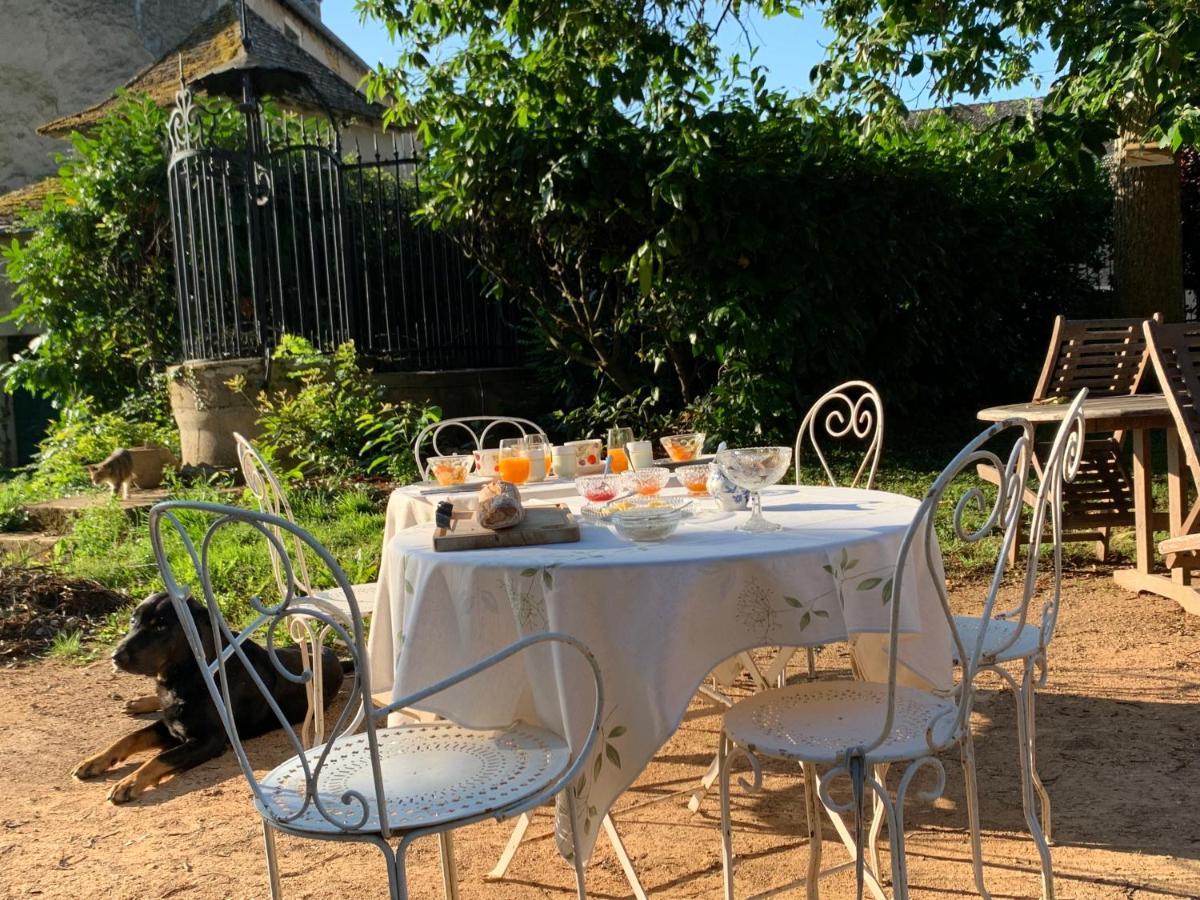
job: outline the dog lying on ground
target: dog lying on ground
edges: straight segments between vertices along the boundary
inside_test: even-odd
[[[133,613],[130,630],[111,655],[114,666],[122,671],[155,677],[157,696],[139,698],[126,704],[126,713],[162,711],[161,719],[130,734],[80,763],[71,773],[77,779],[93,778],[113,768],[134,754],[150,750],[162,751],[113,786],[107,797],[112,803],[126,803],[166,778],[221,755],[229,745],[228,737],[168,594],[160,591],[140,603]],[[237,656],[228,659],[229,692],[239,735],[243,740],[280,728],[278,720]],[[242,644],[248,659],[291,724],[303,721],[307,711],[306,686],[281,677],[265,648],[251,641]],[[343,677],[342,665],[330,648],[323,650],[323,694],[326,707],[338,693]],[[189,597],[187,607],[196,624],[209,660],[215,659],[215,643],[207,609]],[[303,670],[298,647],[277,648],[278,660],[294,674]]]

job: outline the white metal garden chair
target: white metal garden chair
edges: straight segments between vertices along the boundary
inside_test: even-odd
[[[321,673],[322,657],[320,650],[329,630],[317,621],[295,616],[289,624],[290,632],[300,648],[304,666],[313,665],[315,677],[306,684],[309,704],[308,715],[302,728],[306,746],[320,743],[324,736],[324,703]],[[257,449],[241,434],[234,432],[240,466],[247,488],[255,498],[261,512],[268,513],[294,523],[295,519],[286,494],[274,473]],[[346,627],[352,622],[349,599],[339,588],[319,589],[313,587],[303,549],[299,541],[280,532],[276,536],[282,545],[291,540],[296,582],[310,603],[318,606]],[[373,615],[378,585],[373,582],[354,585],[355,600],[364,619]],[[274,552],[275,545],[271,544],[272,569],[281,597],[286,594],[287,588],[285,560]]]
[[[982,646],[973,677],[986,672],[998,677],[1011,692],[1015,700],[1022,801],[1025,818],[1040,856],[1044,899],[1054,897],[1052,866],[1048,843],[1051,838],[1051,802],[1037,771],[1035,715],[1036,689],[1045,685],[1048,671],[1047,654],[1060,610],[1063,544],[1065,539],[1064,504],[1065,486],[1074,480],[1087,450],[1082,405],[1089,392],[1085,387],[1075,396],[1045,460],[1041,482],[1032,506],[1027,567],[1018,604],[993,616],[987,609],[982,617],[956,616],[955,625],[968,649],[982,638]],[[1038,578],[1043,547],[1049,547],[1052,567],[1051,579],[1039,589]],[[1040,610],[1030,610],[1038,598],[1044,598]],[[1019,674],[1009,669],[1010,664],[1019,664]],[[955,661],[961,666],[963,657],[959,652]],[[1040,800],[1040,820],[1036,808]]]
[[[449,455],[462,452],[464,443],[472,450],[481,450],[485,448],[487,439],[492,433],[515,432],[522,438],[536,433],[545,436],[544,430],[534,422],[524,418],[499,416],[470,416],[445,419],[425,427],[418,433],[413,446],[414,458],[422,479],[428,477],[424,458],[430,456]],[[448,448],[439,447],[439,439],[456,441],[455,446]],[[430,453],[422,452],[428,441]]]
[[[903,540],[897,558],[889,622],[887,682],[858,680],[810,681],[760,692],[734,705],[726,715],[718,748],[720,761],[721,829],[726,899],[735,896],[730,809],[730,763],[741,754],[748,759],[755,774],[755,787],[761,782],[759,756],[800,762],[804,773],[810,852],[807,880],[808,898],[818,898],[822,858],[821,811],[826,810],[851,854],[851,862],[831,871],[855,866],[860,895],[864,884],[877,898],[884,898],[878,857],[872,854],[870,871],[865,866],[862,816],[864,792],[871,792],[877,822],[886,821],[891,843],[891,882],[896,900],[909,897],[904,843],[904,802],[916,776],[927,767],[935,777],[933,789],[917,792],[918,797],[932,802],[944,789],[945,770],[937,754],[957,746],[963,768],[975,881],[981,896],[989,896],[983,881],[973,746],[969,720],[974,696],[974,680],[982,655],[987,628],[978,629],[971,645],[958,627],[941,579],[933,580],[964,675],[948,695],[897,683],[900,598],[906,575],[918,564],[936,570],[935,518],[953,482],[980,462],[990,462],[1001,475],[995,499],[990,505],[977,485],[967,489],[953,508],[953,527],[959,539],[975,543],[999,530],[1003,536],[984,608],[984,622],[989,621],[1007,565],[1009,545],[1016,540],[1033,440],[1033,427],[1022,419],[1009,419],[991,426],[971,441],[939,476],[923,500]],[[851,781],[851,802],[839,803],[830,795],[830,784],[843,775]],[[906,763],[893,802],[884,783],[888,766]],[[1006,460],[987,445],[1002,434],[1016,436]],[[974,527],[967,526],[968,509],[983,520]],[[854,813],[853,831],[842,819],[845,813]],[[817,765],[830,767],[821,776]]]
[[[290,520],[264,513],[196,501],[170,501],[155,505],[150,514],[151,540],[164,582],[211,697],[218,710],[262,821],[271,898],[278,900],[281,891],[274,839],[275,831],[312,839],[366,842],[378,847],[385,855],[391,900],[406,899],[405,855],[416,837],[439,835],[446,897],[457,898],[451,830],[487,819],[505,820],[561,795],[573,824],[575,819],[573,783],[590,757],[602,721],[603,691],[599,668],[587,648],[570,636],[550,632],[529,636],[458,673],[383,707],[373,710],[363,621],[353,587],[327,550]],[[445,721],[381,728],[389,713],[412,706],[483,673],[521,652],[562,652],[551,646],[533,650],[538,645],[556,645],[581,657],[580,674],[594,685],[594,704],[586,737],[573,749],[559,733],[517,722],[503,729],[468,729]],[[306,748],[246,655],[245,643],[262,636],[275,670],[269,674],[295,682],[314,680],[312,668],[293,673],[274,654],[281,626],[297,615],[321,622],[349,655],[354,671],[346,703],[323,745]],[[275,605],[251,598],[254,619],[238,633],[229,626],[216,600],[209,553],[214,541],[228,538],[243,544],[264,539],[284,567],[287,590]],[[251,763],[229,700],[229,666],[242,665],[278,721],[294,755],[262,776]],[[351,617],[348,626],[303,592],[282,534],[324,565],[347,599]],[[582,857],[573,827],[571,836],[578,897],[586,898]],[[363,733],[353,733],[354,709],[366,709]],[[188,598],[201,602],[206,614],[191,614]],[[203,535],[194,539],[197,518],[203,519]]]
[[[795,440],[794,459],[796,485],[802,484],[801,465],[806,448],[810,448],[819,461],[830,486],[840,486],[823,447],[824,439],[855,443],[863,449],[861,460],[852,478],[843,486],[873,488],[882,452],[884,425],[883,403],[877,389],[867,381],[851,380],[829,390],[812,404],[803,419]],[[764,690],[773,685],[782,686],[788,665],[799,648],[781,647],[764,671],[748,652],[740,653],[736,660],[726,664],[733,673],[744,671],[750,676],[757,690]],[[705,795],[717,778],[719,763],[715,758],[689,801],[689,809],[694,812],[698,810]],[[702,688],[704,695],[729,707],[733,703],[718,685]],[[809,680],[816,677],[816,648],[805,647]]]
[[[855,442],[862,447],[862,459],[851,480],[842,486],[873,488],[882,452],[884,429],[884,417],[882,400],[876,388],[865,380],[850,380],[828,391],[814,402],[803,419],[796,438],[794,456],[796,484],[801,485],[801,466],[806,448],[810,448],[819,461],[830,486],[840,486],[822,446],[825,437],[838,442]]]

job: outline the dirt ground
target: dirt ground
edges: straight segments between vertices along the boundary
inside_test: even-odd
[[[1038,697],[1041,772],[1054,800],[1054,858],[1059,898],[1200,898],[1200,622],[1164,599],[1131,596],[1099,574],[1073,576],[1065,587],[1064,610],[1051,654],[1050,684]],[[109,786],[131,767],[85,784],[67,775],[80,758],[132,728],[120,700],[145,692],[143,680],[114,673],[105,661],[82,667],[44,661],[0,674],[0,896],[139,898],[264,897],[266,891],[258,821],[231,754],[183,775],[127,807],[114,807],[103,800]],[[688,812],[686,798],[712,756],[720,718],[712,705],[698,699],[683,725],[613,811],[649,895],[664,897],[719,897],[721,882],[716,797],[710,797],[697,814]],[[1012,703],[1006,695],[983,691],[975,715],[987,881],[996,898],[1037,897],[1036,856],[1020,812]],[[771,766],[760,794],[734,789],[738,896],[802,896],[807,853],[800,781],[792,768]],[[550,814],[542,810],[504,881],[484,881],[511,831],[509,824],[485,823],[456,833],[463,898],[566,897],[573,893],[572,871],[552,850]],[[946,795],[931,805],[912,801],[907,809],[911,895],[918,899],[973,894],[960,769],[948,758]],[[386,896],[386,875],[377,850],[360,846],[279,839],[284,893],[289,898]],[[591,895],[600,899],[631,896],[612,851],[602,839],[587,876]],[[436,845],[426,838],[408,856],[413,898],[441,896]],[[852,875],[843,873],[822,881],[824,897],[853,897]],[[826,827],[826,863],[845,861],[834,832]],[[833,647],[822,655],[822,670],[834,671],[845,661]],[[282,742],[267,737],[258,742],[263,753],[282,752]],[[969,585],[959,590],[965,610],[982,589]]]

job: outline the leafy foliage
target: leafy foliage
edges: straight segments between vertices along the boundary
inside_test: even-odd
[[[23,222],[33,231],[25,242],[4,248],[8,272],[18,303],[10,317],[17,323],[45,330],[32,349],[7,368],[8,387],[22,387],[65,405],[73,398],[92,396],[100,410],[113,410],[131,395],[157,388],[155,373],[176,356],[179,337],[173,286],[172,249],[164,140],[168,112],[146,97],[129,96],[88,135],[72,134],[73,156],[60,156],[60,187]],[[220,131],[236,127],[232,105],[214,105],[213,127]]]
[[[1099,142],[1121,132],[1168,142],[1174,148],[1195,142],[1200,74],[1200,10],[1195,3],[1172,0],[1027,0],[1011,3],[959,0],[935,3],[917,3],[901,0],[802,0],[788,6],[796,11],[813,6],[820,7],[825,25],[835,34],[824,61],[812,73],[823,97],[839,96],[852,107],[868,109],[867,125],[904,114],[903,89],[920,83],[936,101],[949,102],[957,95],[984,96],[992,90],[1015,87],[1034,75],[1034,55],[1047,48],[1057,55],[1046,101],[1047,127],[1072,132],[1098,150]]]
[[[291,477],[328,478],[376,472],[404,482],[418,479],[412,445],[419,429],[441,417],[437,408],[423,409],[411,403],[386,403],[383,398],[383,388],[369,377],[371,372],[362,366],[352,341],[340,345],[331,356],[320,354],[306,339],[284,335],[273,357],[276,365],[280,366],[288,383],[280,389],[260,392],[255,399],[262,433],[256,444],[276,462],[292,466]],[[245,391],[245,382],[240,376],[229,385],[235,390]]]
[[[373,91],[395,97],[394,117],[419,120],[430,168],[424,215],[459,235],[508,297],[530,315],[549,351],[537,363],[566,372],[558,395],[570,422],[609,423],[623,415],[648,424],[669,419],[727,437],[778,437],[790,430],[809,399],[843,377],[868,377],[886,385],[889,405],[898,410],[1027,391],[1048,324],[1057,311],[1094,312],[1101,303],[1090,275],[1107,235],[1109,189],[1093,157],[1074,157],[1064,166],[1046,136],[1027,122],[1005,123],[981,134],[940,115],[863,143],[857,115],[831,113],[809,98],[792,99],[765,88],[765,72],[733,58],[725,67],[713,48],[721,11],[672,0],[649,4],[360,1],[359,8],[382,18],[404,47],[397,66],[374,75]]]

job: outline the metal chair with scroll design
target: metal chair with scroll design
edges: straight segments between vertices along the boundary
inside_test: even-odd
[[[989,617],[955,616],[956,627],[968,648],[982,635],[982,649],[975,675],[985,672],[997,677],[1012,694],[1015,702],[1023,810],[1040,857],[1044,897],[1053,897],[1053,878],[1048,843],[1051,839],[1051,802],[1037,769],[1035,705],[1036,691],[1046,683],[1048,672],[1047,652],[1054,634],[1060,609],[1063,559],[1065,493],[1078,472],[1087,443],[1082,405],[1089,392],[1085,387],[1076,395],[1043,462],[1042,478],[1033,504],[1029,532],[1030,546],[1038,551],[1029,553],[1020,599],[1014,607]],[[1049,547],[1052,567],[1048,581],[1040,586],[1038,582],[1042,547]],[[1040,610],[1030,610],[1039,597],[1044,597]],[[1007,665],[1020,663],[1019,677]],[[877,832],[872,830],[872,853]],[[959,655],[955,661],[961,666],[963,657]],[[1040,819],[1036,808],[1040,800]]]
[[[457,897],[451,830],[488,819],[504,820],[561,795],[574,824],[574,783],[591,755],[602,721],[603,690],[599,669],[589,650],[572,637],[550,632],[529,636],[437,683],[380,708],[372,708],[363,619],[351,584],[330,553],[303,529],[278,516],[204,502],[170,501],[155,505],[150,514],[151,540],[163,579],[209,693],[220,715],[262,821],[271,898],[281,896],[274,832],[315,839],[366,842],[385,854],[391,900],[406,899],[405,856],[415,838],[437,833],[441,847],[443,882],[447,898]],[[415,705],[493,669],[518,653],[566,651],[579,655],[582,684],[593,683],[595,701],[586,734],[575,749],[555,731],[518,723],[495,729],[466,728],[444,721],[381,728],[390,712]],[[271,677],[306,683],[315,677],[311,668],[291,672],[275,653],[280,627],[295,616],[319,620],[350,657],[353,673],[348,698],[323,745],[306,749],[245,652],[246,644],[261,635],[273,669]],[[247,547],[247,538],[265,541],[284,568],[286,592],[277,604],[250,598],[253,620],[240,631],[233,631],[217,603],[209,555],[214,543],[228,539]],[[243,666],[278,722],[293,756],[264,774],[250,762],[230,699],[229,668]],[[296,543],[325,569],[346,597],[351,617],[348,625],[306,596],[281,535]],[[582,858],[573,828],[570,837],[579,898],[586,898]],[[362,733],[352,733],[355,708],[366,709]],[[204,611],[191,612],[189,600],[199,601]]]
[[[432,456],[447,455],[484,449],[489,435],[494,431],[508,430],[517,432],[521,438],[534,434],[546,435],[542,428],[530,420],[516,417],[479,415],[444,419],[423,428],[414,441],[413,452],[417,467],[423,480],[428,476],[422,453],[423,446],[429,441]],[[454,448],[439,448],[439,440],[448,429],[458,443]]]
[[[868,490],[873,489],[882,453],[884,429],[884,416],[882,400],[876,388],[867,381],[850,380],[828,391],[812,404],[801,423],[795,443],[794,460],[796,485],[803,483],[801,465],[805,446],[810,445],[831,487],[841,486],[821,445],[822,435],[838,442],[853,441],[864,447],[861,460],[853,476],[844,486],[852,488],[862,486]],[[778,654],[761,678],[768,684],[781,684],[794,651],[784,651]],[[806,651],[809,679],[816,677],[816,648],[808,647]]]
[[[1055,318],[1050,344],[1032,400],[1037,403],[1066,403],[1085,387],[1092,398],[1132,395],[1139,390],[1148,364],[1142,318],[1088,320],[1069,320],[1060,315]],[[1105,559],[1113,527],[1133,526],[1136,517],[1132,483],[1122,460],[1123,432],[1106,435],[1091,434],[1084,446],[1078,477],[1064,493],[1064,542],[1094,542],[1098,559]],[[1039,444],[1033,465],[1039,476],[1043,473],[1040,459],[1049,448]],[[980,467],[979,476],[994,483],[996,475],[987,467]],[[1033,490],[1026,490],[1025,501],[1031,507],[1036,500]],[[1024,542],[1019,539],[1013,547],[1014,560]],[[1155,314],[1152,320],[1161,322],[1161,315]]]
[[[867,381],[851,380],[829,390],[812,404],[803,419],[794,444],[794,462],[796,485],[802,484],[801,464],[806,445],[811,447],[830,486],[837,487],[839,482],[822,447],[822,435],[836,441],[852,441],[863,447],[861,459],[854,474],[844,486],[873,488],[882,452],[884,417],[882,400],[876,388]],[[747,650],[726,665],[730,680],[742,671],[749,675],[757,691],[783,685],[788,665],[799,648],[781,646],[764,670]],[[719,763],[715,758],[689,800],[689,809],[694,812],[699,810],[703,798],[719,775]],[[701,688],[705,696],[725,706],[732,706],[732,701],[718,684]],[[809,680],[816,678],[816,653],[819,648],[805,647]]]
[[[898,684],[901,597],[910,571],[920,564],[937,573],[935,518],[958,478],[980,462],[994,465],[1001,478],[994,501],[988,504],[980,487],[969,487],[953,505],[953,527],[960,540],[977,543],[999,530],[1003,536],[984,610],[984,621],[990,620],[1022,511],[1022,495],[1032,450],[1033,428],[1026,420],[1008,419],[989,427],[964,447],[929,489],[902,541],[898,554],[890,603],[886,650],[887,682],[856,680],[808,681],[759,692],[734,705],[725,716],[719,743],[722,844],[726,898],[733,898],[734,879],[730,809],[731,764],[739,755],[747,758],[755,775],[751,791],[761,785],[760,756],[799,762],[804,773],[810,854],[807,878],[808,898],[818,898],[822,859],[821,812],[827,812],[851,853],[851,862],[834,870],[854,866],[860,887],[867,886],[878,899],[884,897],[877,855],[867,869],[862,819],[865,792],[871,793],[878,823],[886,821],[891,845],[891,879],[895,898],[908,898],[908,883],[904,844],[904,802],[917,774],[926,767],[936,775],[934,787],[917,795],[930,802],[942,794],[946,774],[939,753],[957,747],[966,780],[966,799],[976,885],[983,896],[988,896],[982,872],[974,751],[970,723],[975,681],[987,629],[980,630],[973,645],[960,633],[942,580],[932,578],[956,654],[964,660],[962,677],[949,694]],[[830,783],[845,775],[851,782],[851,802],[841,804],[830,795]],[[906,763],[893,802],[884,779],[888,765]],[[988,445],[1002,435],[1015,437],[1005,458]],[[854,813],[853,831],[842,819],[846,813]],[[824,775],[818,774],[817,765],[829,766]]]
[[[322,742],[324,734],[324,702],[321,676],[322,656],[320,649],[328,634],[328,628],[315,621],[296,616],[289,623],[290,633],[300,647],[304,666],[313,665],[315,678],[306,683],[309,704],[307,717],[302,728],[307,747]],[[237,445],[239,462],[246,487],[254,497],[261,511],[295,523],[295,519],[285,491],[269,465],[248,439],[236,432],[232,435]],[[295,580],[307,599],[346,626],[351,622],[349,601],[345,594],[337,588],[324,589],[314,588],[301,542],[291,537],[291,551],[294,555]],[[362,615],[365,619],[373,614],[378,584],[373,582],[354,585],[355,597]],[[286,560],[274,553],[275,545],[271,544],[272,571],[281,596],[286,593]],[[281,531],[276,536],[282,545],[289,539]]]
[[[1168,568],[1174,571],[1178,584],[1189,585],[1192,571],[1200,568],[1200,409],[1197,405],[1200,401],[1200,323],[1163,324],[1156,321],[1147,321],[1144,327],[1151,359],[1175,423],[1184,458],[1198,495],[1189,513],[1182,515],[1187,485],[1180,483],[1171,486],[1172,491],[1178,492],[1180,519],[1172,530],[1177,532],[1158,544]]]
[[[839,442],[854,440],[865,447],[861,461],[851,479],[843,486],[873,488],[881,456],[884,430],[883,404],[877,389],[867,381],[851,380],[832,388],[814,402],[803,419],[795,443],[795,456],[796,484],[801,485],[801,465],[805,446],[810,445],[821,466],[830,485],[837,487],[839,482],[821,445],[823,436]]]

